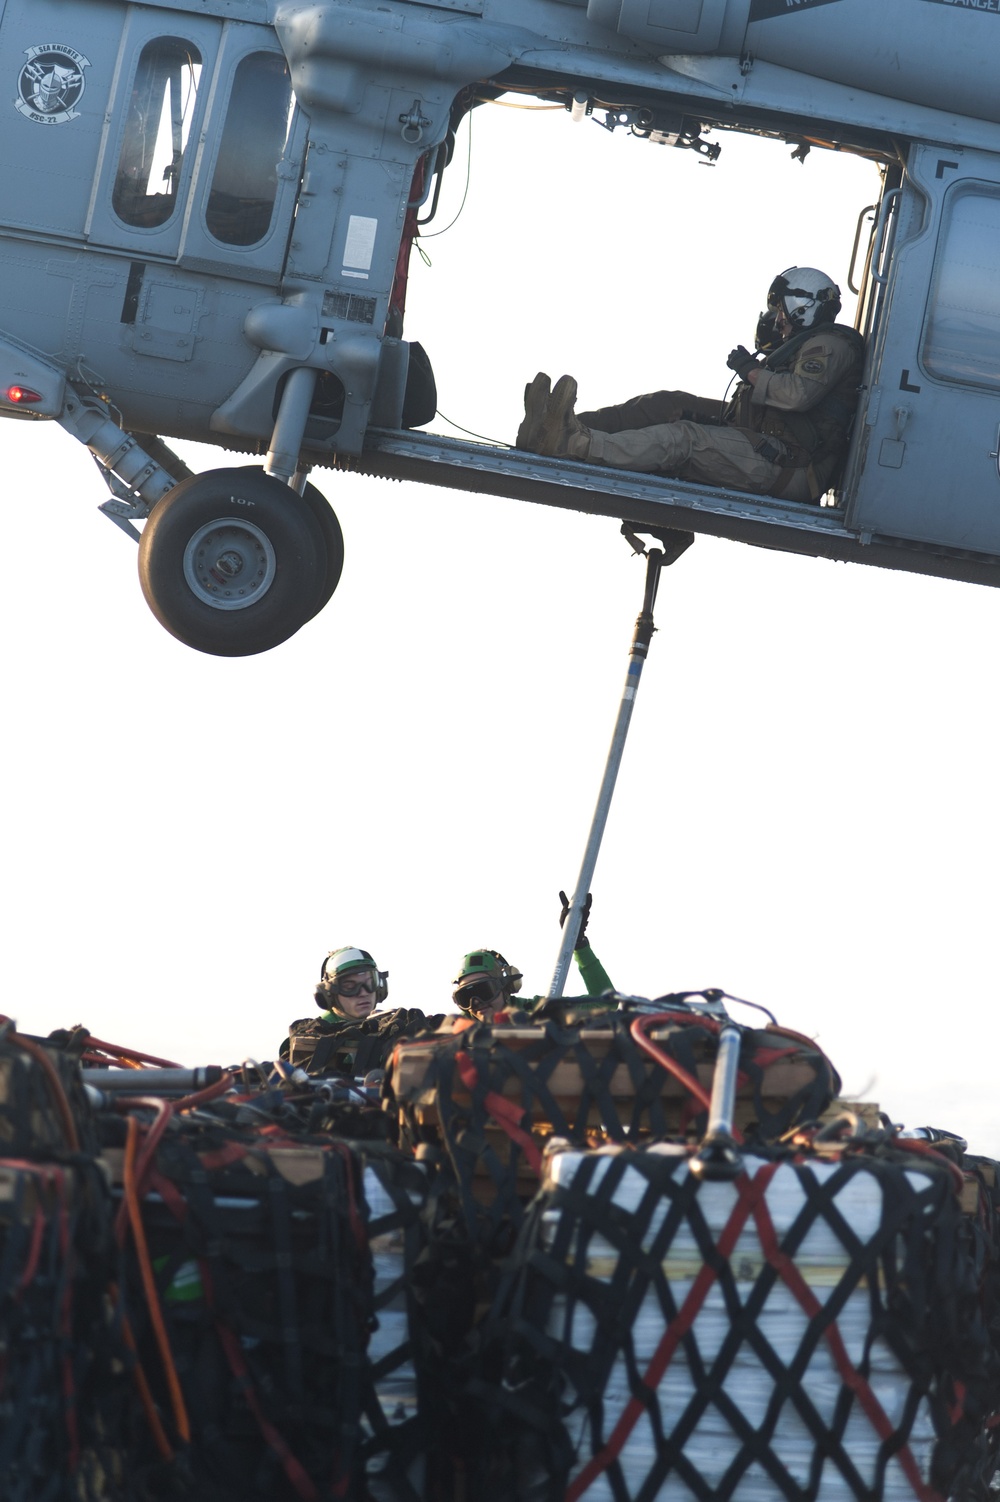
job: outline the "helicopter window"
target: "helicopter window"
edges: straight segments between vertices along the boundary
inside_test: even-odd
[[[190,130],[201,69],[201,56],[192,45],[178,38],[161,38],[146,45],[140,55],[127,114],[122,148],[112,196],[114,212],[128,225],[153,229],[165,223],[175,211],[186,146]]]
[[[959,189],[951,194],[945,210],[932,283],[922,358],[926,371],[942,379],[1000,390],[1000,194],[983,186]]]
[[[217,239],[228,245],[252,245],[263,239],[269,229],[277,191],[279,165],[290,128],[293,101],[287,64],[281,55],[261,52],[243,58],[236,71],[223,130],[206,211],[207,230]]]

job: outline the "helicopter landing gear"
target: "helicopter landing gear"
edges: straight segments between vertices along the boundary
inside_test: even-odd
[[[326,603],[335,588],[343,558],[343,541],[336,518],[319,492],[307,485],[308,496],[253,467],[214,470],[182,481],[157,502],[143,530],[139,548],[139,573],[142,590],[154,615],[171,634],[197,650],[221,656],[246,656],[266,651],[290,637]]]

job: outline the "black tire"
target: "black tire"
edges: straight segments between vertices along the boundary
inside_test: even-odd
[[[433,419],[437,410],[437,387],[430,360],[420,342],[412,341],[409,347],[409,360],[401,420],[403,429],[410,429],[425,425]]]
[[[321,588],[319,600],[312,614],[317,615],[330,600],[341,578],[344,560],[344,539],[338,518],[327,500],[315,486],[307,482],[302,498],[319,524],[326,547],[327,563],[325,580]]]
[[[312,508],[290,487],[254,467],[213,470],[183,481],[156,504],[143,530],[139,548],[139,577],[144,596],[157,620],[176,638],[197,650],[221,656],[246,656],[269,650],[295,633],[314,614],[328,574],[323,529]]]

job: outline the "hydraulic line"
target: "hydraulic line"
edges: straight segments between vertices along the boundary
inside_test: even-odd
[[[681,1083],[697,1103],[706,1110],[710,1110],[710,1096],[697,1079],[646,1035],[646,1027],[671,1022],[689,1023],[694,1019],[680,1014],[668,1012],[643,1016],[630,1023],[630,1033],[639,1046],[659,1065]],[[701,1025],[710,1020],[699,1016],[696,1021]]]
[[[135,1067],[132,1061],[138,1061],[142,1064],[166,1068],[181,1068],[177,1063],[131,1048],[125,1048],[99,1039],[87,1033],[87,1047],[108,1054],[114,1058],[128,1061],[125,1067]]]

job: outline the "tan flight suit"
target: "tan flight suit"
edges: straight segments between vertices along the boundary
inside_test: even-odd
[[[655,392],[618,406],[576,414],[591,436],[584,454],[582,437],[570,441],[569,454],[596,463],[803,501],[816,501],[836,481],[846,455],[863,363],[863,341],[853,329],[833,324],[795,335],[767,357],[754,385],[742,381],[728,404],[682,392]]]

